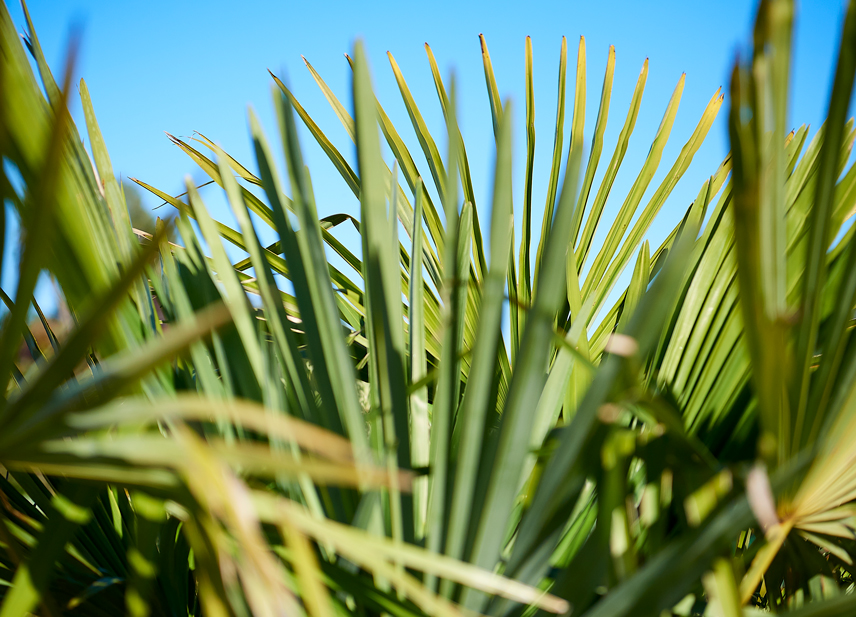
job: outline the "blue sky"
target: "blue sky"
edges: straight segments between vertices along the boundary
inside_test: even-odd
[[[707,2],[666,1],[562,2],[293,3],[277,2],[109,2],[97,0],[34,0],[28,5],[50,64],[60,71],[70,24],[82,25],[84,43],[76,75],[85,77],[116,173],[135,177],[173,194],[182,192],[184,174],[205,180],[192,161],[167,141],[164,130],[181,137],[200,131],[254,170],[246,118],[246,105],[253,105],[272,141],[276,130],[267,68],[285,78],[300,101],[349,161],[355,161],[353,146],[300,59],[303,53],[348,107],[351,72],[342,53],[350,51],[357,36],[366,42],[378,98],[404,138],[425,177],[429,174],[384,52],[392,51],[434,136],[442,145],[443,119],[422,43],[430,43],[445,78],[454,67],[458,88],[458,115],[469,157],[481,220],[487,221],[495,146],[477,34],[486,35],[501,96],[511,98],[515,106],[515,211],[520,218],[524,162],[524,39],[530,34],[534,47],[536,147],[533,229],[539,230],[549,173],[556,109],[556,80],[561,36],[568,36],[569,56],[565,155],[570,131],[575,61],[580,34],[586,37],[588,68],[586,143],[594,125],[609,45],[616,45],[616,65],[610,115],[596,186],[611,156],[642,62],[649,57],[649,76],[634,135],[603,217],[606,223],[615,214],[641,166],[681,72],[687,72],[686,86],[672,135],[643,206],[691,133],[710,97],[720,85],[727,88],[729,70],[737,53],[747,49],[756,4],[754,0]],[[844,6],[839,0],[806,0],[799,3],[795,30],[790,125],[810,123],[814,132],[824,117]],[[690,169],[668,201],[649,235],[655,247],[685,210],[705,179],[727,154],[727,101]],[[359,211],[356,200],[308,133],[303,134],[304,153],[313,175],[320,215]],[[218,219],[232,220],[216,186],[202,192]],[[14,20],[24,29],[21,7],[9,5]],[[81,133],[85,133],[78,100],[73,107]],[[158,201],[145,195],[145,204],[152,208]],[[345,237],[356,250],[359,242]]]

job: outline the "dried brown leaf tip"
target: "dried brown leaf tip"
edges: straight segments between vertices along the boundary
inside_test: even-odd
[[[629,357],[636,355],[639,350],[638,342],[632,337],[621,334],[612,334],[609,338],[605,347],[605,351],[618,356]]]
[[[750,471],[747,477],[746,483],[747,497],[751,508],[756,518],[765,532],[779,524],[779,520],[776,510],[775,502],[766,469],[763,464],[756,464]]]
[[[621,409],[619,406],[612,403],[606,403],[598,408],[597,415],[599,420],[605,424],[611,424],[616,422],[620,415]]]

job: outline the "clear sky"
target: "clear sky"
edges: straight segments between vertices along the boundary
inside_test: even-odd
[[[668,147],[643,203],[643,207],[695,126],[708,100],[721,85],[727,90],[729,70],[738,51],[747,49],[756,5],[755,0],[566,2],[372,2],[166,1],[32,0],[29,7],[49,62],[60,73],[70,23],[82,25],[83,47],[77,73],[86,79],[116,173],[135,177],[173,194],[181,193],[185,173],[201,183],[204,175],[162,133],[187,136],[198,130],[254,170],[245,109],[252,104],[272,140],[276,129],[267,68],[286,78],[299,100],[356,169],[353,146],[303,64],[303,53],[346,105],[350,107],[350,71],[344,56],[358,36],[366,42],[378,97],[414,155],[422,174],[429,174],[384,52],[392,51],[442,152],[443,119],[423,46],[428,41],[445,76],[454,68],[458,86],[458,112],[482,219],[487,222],[495,146],[477,34],[485,33],[501,95],[515,102],[515,210],[519,221],[525,159],[524,104],[524,39],[530,34],[534,49],[536,140],[533,229],[539,231],[553,146],[558,58],[562,35],[567,36],[569,49],[565,154],[570,133],[575,59],[580,35],[586,37],[588,64],[586,144],[591,138],[610,43],[617,49],[614,87],[598,182],[613,151],[642,62],[649,57],[649,76],[634,135],[604,215],[606,222],[614,215],[640,169],[680,73],[687,72],[686,87]],[[811,123],[812,135],[825,115],[843,13],[841,0],[806,0],[798,2],[789,124]],[[681,216],[701,185],[727,154],[727,99],[710,134],[649,235],[655,247]],[[359,213],[357,201],[306,131],[302,143],[313,178],[321,216],[337,212]],[[218,219],[232,220],[215,186],[202,192]],[[19,5],[8,6],[23,32],[25,23]],[[76,102],[74,110],[81,133],[86,133]],[[152,196],[144,196],[147,207],[159,204]],[[351,236],[348,243],[356,250],[360,244]]]

